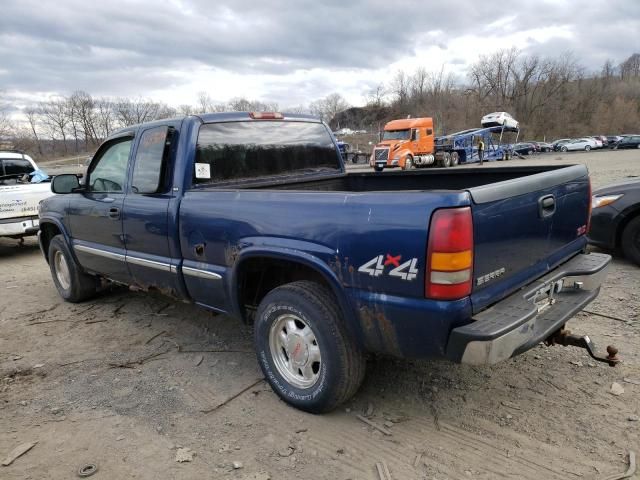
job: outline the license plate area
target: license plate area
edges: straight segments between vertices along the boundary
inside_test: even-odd
[[[557,300],[557,295],[561,292],[564,285],[564,280],[562,279],[550,283],[537,290],[533,298],[533,302],[537,309],[538,313],[540,313],[555,304]]]

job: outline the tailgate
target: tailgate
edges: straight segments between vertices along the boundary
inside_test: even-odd
[[[474,227],[474,264],[472,302],[474,313],[501,299],[544,274],[561,262],[581,250],[585,242],[584,235],[589,216],[590,188],[587,167],[577,165],[469,189],[474,203],[472,207]]]
[[[52,195],[50,183],[46,182],[47,183],[0,186],[0,220],[7,219],[38,215],[37,207],[40,201]]]

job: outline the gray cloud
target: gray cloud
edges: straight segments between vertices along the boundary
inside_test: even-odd
[[[281,76],[283,80],[267,85],[277,99],[284,98],[291,88],[312,98],[329,93],[322,88],[335,89],[335,85],[323,80],[287,84],[287,76],[296,71],[310,69],[375,71],[412,54],[418,39],[433,39],[433,46],[446,50],[448,40],[474,32],[479,36],[507,34],[523,29],[548,26],[569,27],[576,35],[570,39],[555,38],[545,43],[531,38],[526,51],[554,55],[571,49],[582,64],[597,66],[607,58],[619,61],[640,48],[637,32],[640,26],[637,0],[589,1],[578,6],[572,1],[514,0],[506,9],[504,3],[466,0],[432,1],[309,1],[191,0],[125,2],[121,0],[89,3],[84,0],[59,0],[54,4],[31,0],[3,4],[0,20],[0,90],[34,91],[67,93],[78,88],[103,95],[139,95],[147,91],[183,85],[188,81],[188,72],[203,65],[243,75],[258,74]],[[452,58],[451,65],[462,66],[460,58]],[[371,79],[370,86],[386,79]],[[497,28],[488,27],[498,20]],[[496,44],[496,49],[509,46]]]

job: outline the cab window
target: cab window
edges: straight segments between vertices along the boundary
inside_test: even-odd
[[[0,175],[18,175],[29,174],[33,172],[34,168],[28,160],[22,159],[0,159],[1,166],[0,171]]]
[[[164,188],[164,173],[170,138],[170,128],[166,126],[161,126],[146,130],[141,135],[135,158],[134,169],[132,179],[131,188],[134,193],[141,194],[151,194],[161,192]]]
[[[132,138],[126,138],[113,143],[107,147],[102,152],[97,160],[93,162],[88,173],[88,179],[87,190],[91,192],[102,193],[119,193],[123,192],[127,171],[128,160],[132,143]]]

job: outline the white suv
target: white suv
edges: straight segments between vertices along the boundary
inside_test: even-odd
[[[40,201],[52,195],[50,184],[49,180],[43,180],[43,175],[31,157],[23,153],[15,151],[0,151],[0,237],[7,237],[21,239],[26,236],[36,235],[39,229],[38,210],[38,205]]]

